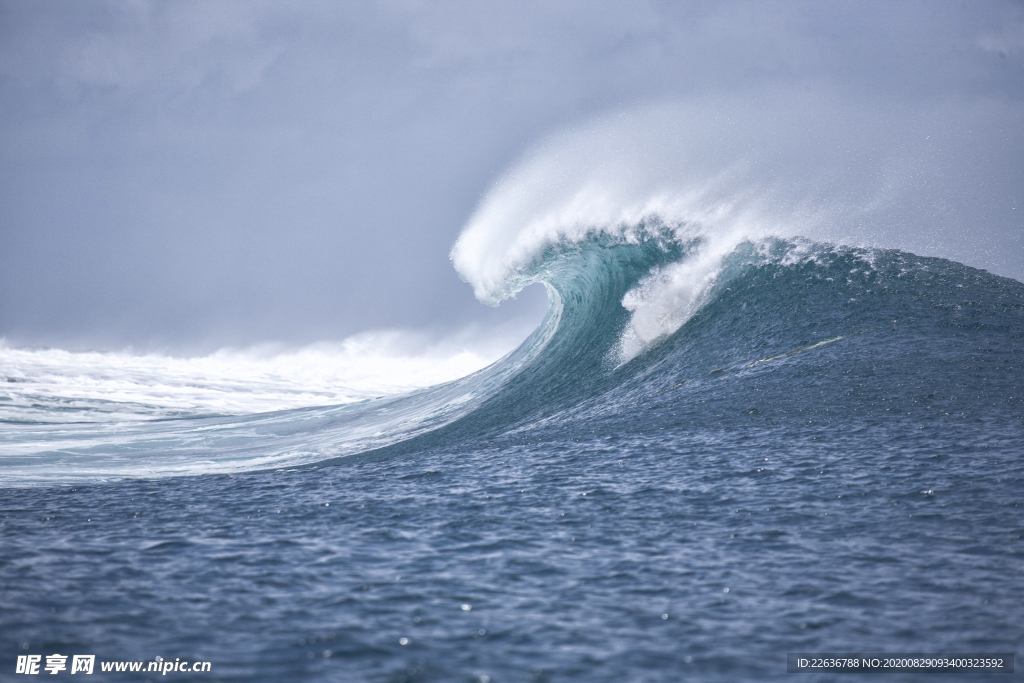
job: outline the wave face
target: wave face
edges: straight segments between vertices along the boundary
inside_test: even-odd
[[[331,406],[235,415],[193,415],[117,421],[7,423],[0,432],[5,500],[5,586],[12,600],[3,617],[10,655],[76,652],[82,642],[108,662],[134,652],[214,662],[217,680],[429,680],[669,681],[688,669],[707,681],[766,681],[784,675],[782,652],[852,650],[883,642],[893,652],[1014,652],[1021,643],[1024,589],[1019,579],[1024,396],[1024,284],[950,261],[893,250],[854,248],[795,238],[742,239],[720,257],[690,227],[649,220],[622,231],[594,230],[549,245],[514,275],[520,285],[544,283],[551,303],[545,321],[516,351],[475,374],[410,393]],[[244,475],[166,477],[247,471]]]
[[[472,409],[478,393],[486,393],[529,358],[548,327],[542,326],[521,349],[507,356],[503,363],[472,373],[495,356],[495,342],[471,352],[457,339],[433,345],[398,333],[366,334],[338,345],[319,345],[294,352],[276,353],[260,349],[238,352],[223,351],[206,357],[191,359],[121,353],[71,353],[60,350],[31,350],[0,347],[0,454],[0,480],[7,484],[102,480],[126,477],[150,477],[242,471],[268,466],[295,466],[377,447],[435,427]]]
[[[646,411],[669,404],[696,429],[717,425],[748,429],[753,414],[762,425],[795,413],[808,419],[850,417],[877,419],[902,414],[933,420],[941,414],[992,418],[1020,414],[1024,364],[1024,284],[943,259],[919,257],[903,251],[844,247],[801,239],[768,238],[742,241],[726,254],[707,259],[701,240],[687,238],[691,233],[659,224],[634,226],[617,238],[598,232],[579,243],[551,247],[535,267],[518,275],[526,282],[538,277],[551,287],[553,300],[565,308],[558,330],[542,354],[471,415],[444,430],[443,440],[543,430],[587,430],[602,422],[608,430],[647,423]],[[637,312],[647,307],[666,311],[665,318],[640,322],[656,331],[638,332]],[[709,393],[717,407],[709,410]]]
[[[1000,395],[1001,411],[1018,405],[1021,284],[947,260],[914,256],[908,250],[943,255],[1014,253],[1000,224],[1019,217],[984,213],[992,203],[981,187],[1016,197],[1020,165],[993,152],[1003,145],[978,146],[973,129],[1014,130],[1022,111],[979,104],[958,113],[865,105],[828,96],[786,92],[738,100],[719,98],[620,113],[552,137],[530,153],[493,187],[470,219],[451,252],[452,263],[482,302],[495,305],[531,285],[546,286],[550,304],[544,321],[516,351],[486,367],[482,357],[448,352],[399,358],[374,355],[380,339],[333,351],[313,350],[261,360],[238,355],[185,360],[0,348],[3,391],[0,395],[0,482],[11,484],[164,476],[312,466],[359,456],[444,447],[555,423],[571,430],[581,414],[635,422],[631,407],[642,397],[668,391],[683,400],[714,372],[743,397],[753,377],[818,358],[834,359],[826,373],[837,386],[846,381],[836,368],[861,367],[865,347],[875,345],[870,363],[879,368],[914,344],[931,360],[888,369],[890,388],[920,386],[924,376],[937,387],[978,386],[977,375],[962,370],[977,364],[994,372],[974,401],[979,406]],[[959,345],[966,330],[990,339],[992,353],[982,356]],[[857,411],[866,410],[860,389],[848,389]],[[962,230],[966,215],[986,229]],[[981,163],[989,169],[986,183],[976,178]],[[958,367],[941,358],[964,356]]]
[[[531,156],[494,187],[467,225],[450,255],[457,270],[485,303],[495,304],[530,286],[545,286],[549,304],[545,319],[517,349],[488,365],[447,352],[381,360],[367,347],[259,361],[238,356],[190,360],[0,349],[0,448],[5,611],[9,667],[17,655],[96,652],[98,659],[211,660],[217,680],[644,681],[766,681],[783,676],[785,652],[853,651],[1009,653],[1024,644],[1020,490],[1024,477],[1024,283],[961,264],[960,247],[1002,225],[956,192],[983,184],[949,170],[969,154],[927,155],[935,132],[826,116],[797,98],[779,113],[752,104],[698,115],[660,135],[679,111],[656,112],[637,129],[607,122]],[[931,226],[968,226],[958,248],[928,249]],[[892,243],[856,239],[860,223],[891,234]],[[1019,154],[1004,187],[1019,193]],[[925,160],[917,167],[887,153],[890,148]],[[404,368],[397,382],[379,367]],[[945,208],[967,220],[943,222]]]
[[[801,239],[741,239],[723,254],[692,228],[652,218],[615,232],[597,229],[546,246],[532,263],[514,272],[516,288],[542,282],[549,291],[549,311],[542,325],[514,352],[489,367],[454,381],[392,397],[351,397],[339,406],[338,394],[301,394],[289,400],[336,403],[266,412],[258,409],[279,394],[264,392],[232,414],[212,400],[168,401],[154,409],[136,396],[61,400],[38,372],[8,371],[1,477],[7,485],[301,467],[475,442],[519,433],[577,429],[603,421],[642,424],[644,410],[668,400],[697,424],[742,422],[757,414],[768,421],[788,411],[808,415],[879,417],[897,410],[984,415],[1020,410],[1024,346],[1024,284],[948,261],[891,250],[843,247]],[[126,383],[127,373],[98,355],[91,357],[94,377],[108,375],[104,388]],[[200,385],[195,366],[178,366],[178,386]],[[750,399],[755,385],[771,397],[769,406]],[[729,410],[708,413],[706,391]],[[246,394],[221,378],[219,387]]]

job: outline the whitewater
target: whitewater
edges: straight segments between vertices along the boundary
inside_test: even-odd
[[[450,253],[453,266],[482,303],[496,305],[529,287],[545,287],[549,303],[544,319],[517,345],[374,334],[300,350],[227,350],[205,357],[0,347],[0,482],[3,488],[4,584],[9,606],[1,620],[10,655],[91,648],[113,659],[176,657],[213,662],[214,680],[561,681],[782,680],[787,652],[1014,652],[1024,641],[1020,488],[1024,480],[1024,283],[983,269],[997,249],[986,235],[979,182],[960,182],[974,167],[951,153],[971,148],[969,126],[1016,126],[1021,113],[977,106],[953,126],[948,115],[870,110],[791,92],[766,102],[712,100],[631,110],[596,119],[542,141],[495,183],[470,217]]]

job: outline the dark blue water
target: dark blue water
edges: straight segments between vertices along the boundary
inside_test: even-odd
[[[786,652],[1021,652],[1024,636],[1024,284],[951,262],[898,252],[824,248],[794,259],[792,242],[736,249],[703,306],[680,330],[618,368],[610,354],[629,315],[618,301],[652,266],[679,257],[679,248],[601,244],[550,257],[546,280],[558,291],[558,329],[542,351],[460,418],[382,448],[287,470],[9,488],[0,491],[0,680],[13,680],[17,654],[92,653],[100,660],[210,660],[211,673],[169,673],[166,680],[287,681],[665,681],[860,680],[861,675],[786,674]],[[1006,674],[881,674],[885,680],[1002,680]],[[157,680],[154,674],[96,673],[96,680]]]

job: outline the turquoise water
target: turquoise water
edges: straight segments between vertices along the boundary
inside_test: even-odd
[[[549,251],[528,276],[549,286],[551,305],[546,321],[516,352],[474,376],[399,398],[237,417],[200,414],[123,426],[8,423],[3,464],[0,571],[3,587],[1,678],[12,677],[17,654],[94,653],[98,660],[210,660],[210,674],[167,674],[181,680],[270,681],[760,681],[786,678],[786,652],[1014,652],[1024,641],[1024,601],[1021,486],[1024,481],[1024,285],[947,260],[781,239],[741,243],[729,255],[685,323],[631,354],[621,351],[631,315],[620,302],[645,277],[695,247],[655,237],[634,243],[598,238]],[[934,680],[934,674],[887,674],[887,680]]]

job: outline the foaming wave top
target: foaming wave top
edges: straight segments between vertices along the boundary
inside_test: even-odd
[[[1005,145],[1021,147],[1022,112],[1004,104],[902,104],[856,101],[835,95],[790,91],[736,98],[719,97],[665,104],[616,113],[552,135],[527,154],[490,189],[469,220],[451,251],[452,264],[482,302],[495,305],[545,276],[541,266],[553,250],[565,251],[599,236],[631,244],[650,238],[653,224],[659,237],[687,246],[680,262],[656,268],[622,299],[633,318],[624,347],[636,347],[677,329],[699,304],[726,256],[743,240],[800,236],[827,242],[900,249],[948,258],[1013,274],[1024,267],[1003,244],[1016,213],[993,214],[994,198],[1021,194],[1013,179],[1020,176],[1019,164],[1005,161]]]

